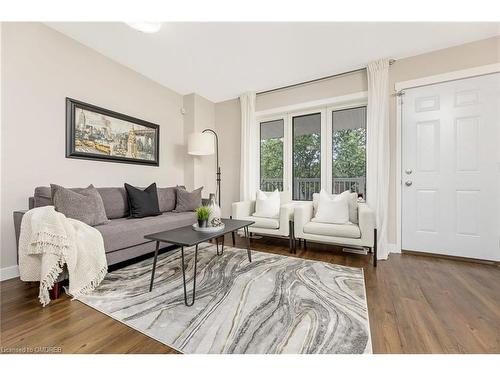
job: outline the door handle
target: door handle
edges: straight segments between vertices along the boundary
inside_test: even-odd
[[[410,169],[406,169],[405,172],[408,176],[409,175],[412,173],[412,170]]]
[[[406,187],[407,186],[411,186],[412,185],[412,181],[408,180],[405,182]]]

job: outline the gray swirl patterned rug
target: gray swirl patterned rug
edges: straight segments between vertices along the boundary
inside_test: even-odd
[[[191,307],[184,306],[180,251],[175,251],[161,255],[158,259],[154,288],[152,292],[148,292],[151,273],[152,258],[108,274],[103,282],[92,294],[78,298],[82,302],[143,333],[184,353],[372,353],[363,273],[361,269],[260,252],[252,251],[252,263],[248,262],[246,250],[226,247],[223,256],[217,256],[214,244],[200,244],[198,260],[196,303]],[[193,251],[186,250],[188,291],[192,291]]]

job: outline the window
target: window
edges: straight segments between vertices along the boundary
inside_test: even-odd
[[[338,194],[346,190],[350,190],[356,192],[364,197],[366,189],[366,107],[357,107],[348,109],[332,111],[332,193]]]
[[[292,137],[293,141],[292,154],[293,163],[292,200],[312,200],[312,194],[320,191],[321,187],[321,113],[315,113],[292,117]]]
[[[311,201],[314,193],[319,193],[322,189],[337,194],[350,190],[365,196],[366,188],[366,93],[350,94],[348,99],[331,98],[331,100],[312,103],[300,106],[292,105],[289,112],[275,112],[265,111],[256,123],[256,135],[253,141],[256,149],[260,150],[259,165],[260,175],[254,182],[262,191],[272,191],[276,189],[285,193],[286,199],[297,201]]]
[[[283,182],[284,130],[284,119],[279,119],[260,123],[260,189],[263,191],[273,191],[276,189],[283,192]]]

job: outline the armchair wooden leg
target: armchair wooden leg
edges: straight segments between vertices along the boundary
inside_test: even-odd
[[[307,244],[306,239],[303,239],[304,250],[308,249],[307,248]]]
[[[377,267],[377,230],[375,227],[374,232],[374,237],[373,254],[373,263],[374,267]]]

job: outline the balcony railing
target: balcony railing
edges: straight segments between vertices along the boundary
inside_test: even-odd
[[[280,191],[283,191],[283,179],[281,178],[263,178],[265,179],[261,179],[261,185],[260,189],[263,191],[273,191],[277,189]]]
[[[292,196],[294,200],[312,200],[312,195],[320,191],[321,187],[321,178],[294,178],[293,188],[294,190]],[[333,178],[333,194],[339,194],[347,190],[354,192],[360,193],[365,197],[366,181],[366,177],[356,177],[352,178]],[[261,180],[261,190],[266,191],[283,190],[283,180],[280,178],[265,178]]]
[[[333,178],[333,194],[339,194],[347,190],[354,192],[361,193],[365,198],[366,182],[366,177],[356,177],[352,178]]]

